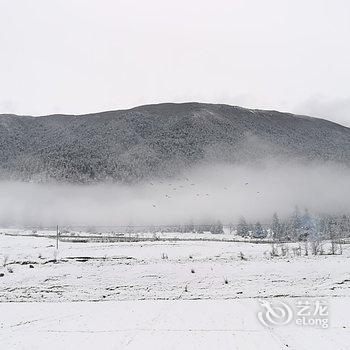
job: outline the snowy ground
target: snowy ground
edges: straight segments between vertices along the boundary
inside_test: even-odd
[[[133,229],[122,226],[120,230],[106,227],[107,228],[102,228],[98,231],[92,233],[86,231],[86,227],[80,230],[76,229],[66,229],[62,227],[60,229],[60,236],[62,241],[71,241],[80,237],[85,238],[89,238],[88,241],[101,241],[105,238],[112,240],[122,239],[134,241],[141,240],[139,241],[164,240],[162,241],[171,240],[173,241],[178,240],[195,240],[199,241],[203,240],[218,241],[238,241],[247,242],[251,241],[260,242],[267,242],[271,241],[270,237],[262,239],[245,238],[238,235],[227,226],[223,228],[224,233],[220,234],[213,234],[209,232],[198,233],[194,232],[188,232],[184,233],[178,232],[164,232],[155,228],[151,231],[137,232],[130,232],[133,230],[137,230],[138,228]],[[42,237],[56,237],[57,233],[56,229],[24,229],[20,230],[15,228],[8,228],[4,229],[0,229],[0,233],[6,234],[6,235]]]
[[[334,298],[330,304],[330,327],[326,329],[308,326],[300,326],[292,324],[267,328],[259,323],[256,316],[259,311],[258,301],[250,299],[232,300],[158,301],[160,300],[89,303],[6,303],[0,304],[1,321],[0,326],[0,349],[17,349],[43,350],[52,349],[167,349],[247,349],[251,350],[260,349],[278,350],[282,349],[307,350],[313,349],[322,350],[348,350],[350,342],[350,298]]]
[[[151,349],[177,348],[184,349],[256,349],[264,343],[264,348],[275,349],[348,349],[350,320],[350,245],[343,245],[343,255],[294,256],[293,250],[296,246],[289,243],[287,257],[270,257],[270,244],[254,244],[242,242],[185,242],[89,243],[61,242],[56,263],[55,242],[54,238],[19,237],[0,234],[0,349],[71,349],[81,346],[86,349],[95,349],[105,343],[104,349],[136,348]],[[259,300],[285,300],[289,303],[301,300],[324,300],[330,304],[330,328],[324,329],[292,325],[267,328],[258,322],[256,315],[259,309]]]
[[[6,267],[0,267],[0,273],[5,274],[0,280],[0,301],[87,301],[110,300],[175,299],[222,299],[288,296],[294,297],[303,296],[323,297],[328,296],[350,296],[350,245],[343,245],[343,255],[303,256],[293,256],[290,250],[289,256],[271,258],[269,254],[271,248],[269,244],[255,244],[236,242],[155,242],[121,243],[81,243],[61,242],[57,262],[55,262],[55,240],[48,238],[18,237],[0,235],[0,261],[6,261]],[[241,251],[245,259],[239,258]]]

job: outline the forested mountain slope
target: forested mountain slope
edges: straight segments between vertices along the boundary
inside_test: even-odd
[[[332,122],[320,119],[273,111],[253,110],[225,105],[194,103],[172,104],[172,103],[142,106],[128,110],[114,111],[75,116],[71,115],[57,115],[37,117],[9,115],[0,115],[0,175],[2,179],[12,179],[37,182],[50,181],[88,183],[92,182],[111,181],[126,183],[137,182],[145,179],[175,175],[198,164],[207,164],[215,162],[238,163],[262,162],[267,159],[310,161],[332,161],[350,165],[350,129]]]

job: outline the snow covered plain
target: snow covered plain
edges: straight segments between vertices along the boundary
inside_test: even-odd
[[[55,251],[55,240],[51,238],[8,236],[0,233],[0,261],[1,265],[0,290],[0,349],[72,349],[81,346],[86,349],[119,349],[123,348],[148,349],[176,348],[181,349],[254,349],[258,348],[281,349],[349,349],[350,339],[350,273],[349,269],[350,245],[343,245],[343,255],[294,256],[291,243],[286,257],[270,257],[270,244],[255,244],[243,242],[205,241],[196,241],[113,243],[83,243],[61,242],[57,257]],[[322,300],[329,303],[330,325],[328,329],[307,326],[303,327],[292,324],[267,328],[258,322],[259,300],[281,300],[291,303],[300,300]]]
[[[290,349],[349,350],[350,338],[349,298],[332,299],[329,306],[331,313],[331,324],[327,330],[314,327],[301,327],[294,324],[266,328],[257,321],[256,315],[259,309],[258,301],[250,299],[230,300],[160,300],[89,303],[8,303],[0,304],[1,320],[0,327],[0,349],[29,349],[33,350],[50,349],[200,349],[267,349],[271,350]]]

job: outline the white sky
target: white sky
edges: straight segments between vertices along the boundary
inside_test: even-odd
[[[0,0],[0,113],[10,112],[20,114],[83,113],[131,107],[147,103],[193,101],[234,104],[255,108],[264,108],[303,113],[326,117],[350,126],[350,0],[342,0],[163,0]]]

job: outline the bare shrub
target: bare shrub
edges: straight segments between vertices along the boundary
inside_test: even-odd
[[[322,242],[318,239],[314,239],[310,241],[310,246],[312,255],[318,255],[322,249]]]
[[[281,256],[283,257],[287,256],[287,255],[289,251],[289,250],[288,246],[282,245],[281,248]]]
[[[272,257],[276,257],[278,256],[278,252],[276,244],[272,244],[271,247],[270,256]]]
[[[343,252],[342,245],[339,241],[338,243],[335,239],[332,239],[331,242],[331,254],[334,255],[339,254],[340,256]]]
[[[320,256],[321,255],[324,255],[325,253],[323,246],[324,245],[322,245],[319,251]]]
[[[301,256],[301,248],[300,243],[298,247],[294,247],[292,248],[293,256],[296,257]]]
[[[159,235],[156,234],[158,233],[153,233],[153,240],[158,241],[160,239]]]
[[[339,243],[339,254],[343,255],[341,254],[343,254],[343,250],[342,243]]]
[[[243,253],[244,252],[240,252],[238,255],[239,259],[244,261],[248,260],[247,259]]]

